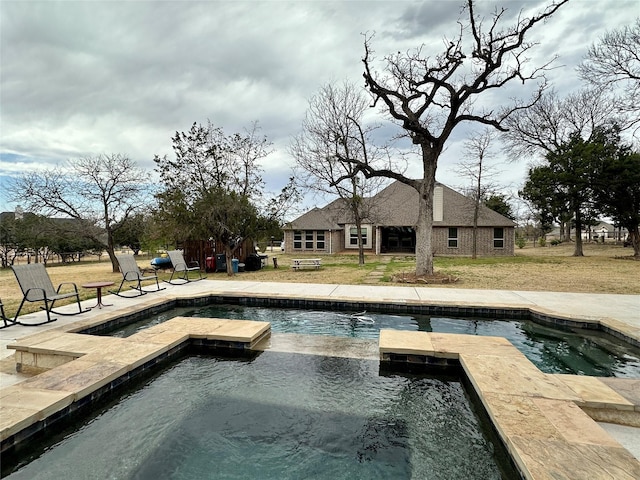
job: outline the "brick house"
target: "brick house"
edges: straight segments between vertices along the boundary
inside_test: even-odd
[[[415,253],[415,226],[418,214],[418,191],[400,182],[394,182],[374,196],[365,200],[368,213],[362,225],[363,240],[365,252],[378,254],[391,253]],[[342,199],[338,199],[321,208],[314,208],[284,226],[285,254],[324,254],[357,251],[357,232],[352,215]],[[434,194],[434,218],[432,239],[434,255],[472,255],[473,216],[474,204],[473,200],[440,183],[436,183]],[[477,236],[477,254],[484,256],[503,256],[514,255],[515,223],[510,219],[482,205],[479,212]]]

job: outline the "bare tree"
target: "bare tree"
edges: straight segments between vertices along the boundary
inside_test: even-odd
[[[363,116],[368,107],[368,100],[357,87],[346,81],[340,85],[330,84],[323,86],[315,96],[310,99],[308,109],[299,134],[293,138],[289,150],[294,159],[299,173],[295,176],[301,187],[319,192],[336,195],[344,201],[356,227],[357,232],[360,266],[365,263],[362,229],[363,220],[372,214],[371,196],[380,188],[380,179],[367,179],[357,167],[355,162],[373,163],[383,150],[373,145],[370,135],[375,126],[364,126]]]
[[[529,108],[516,112],[506,120],[505,126],[509,129],[500,136],[505,144],[507,151],[513,159],[541,156],[555,152],[570,139],[572,135],[579,134],[582,138],[589,139],[596,129],[606,124],[619,123],[625,121],[617,115],[614,103],[604,93],[601,89],[591,89],[587,88],[562,98],[553,90],[546,91],[537,103]]]
[[[102,232],[106,233],[107,241],[105,246],[111,261],[114,273],[118,271],[118,266],[113,238],[114,232],[134,214],[141,211],[149,193],[148,173],[138,168],[135,162],[126,156],[118,154],[103,154],[91,157],[85,157],[69,161],[69,168],[65,170],[59,168],[38,172],[27,173],[15,179],[10,188],[16,200],[21,202],[26,211],[48,216],[63,216],[74,219],[78,234],[97,241],[104,242],[101,238]]]
[[[470,180],[471,186],[467,189],[467,196],[474,200],[472,243],[472,258],[477,259],[477,232],[480,208],[486,199],[497,190],[497,184],[494,179],[500,173],[489,161],[496,155],[492,150],[492,144],[497,136],[495,130],[485,128],[482,132],[471,134],[466,141],[463,154],[465,159],[457,164],[456,170],[461,176]]]
[[[419,193],[419,214],[416,227],[416,274],[421,275],[433,274],[432,236],[433,214],[433,194],[438,160],[450,136],[456,127],[466,122],[479,123],[505,131],[504,120],[515,112],[537,103],[545,85],[544,74],[553,59],[541,66],[528,66],[528,55],[534,44],[525,41],[528,32],[536,25],[545,21],[568,0],[554,2],[542,12],[530,18],[518,17],[516,24],[503,29],[501,25],[506,12],[505,8],[494,11],[487,27],[475,12],[476,1],[467,0],[465,8],[467,19],[458,21],[458,32],[453,40],[445,40],[445,51],[432,58],[424,55],[425,45],[407,53],[400,52],[385,56],[384,74],[375,72],[371,36],[365,37],[364,72],[365,82],[376,104],[381,101],[393,120],[399,123],[413,143],[419,147],[422,161],[422,178],[413,179],[391,169],[379,169],[361,160],[355,162],[367,177],[380,176],[395,179],[416,189]],[[540,81],[536,95],[526,104],[520,102],[482,107],[480,99],[514,81],[524,82]]]
[[[619,112],[630,115],[629,120],[631,125],[638,125],[640,119],[640,16],[634,23],[608,32],[589,48],[584,61],[578,68],[581,77],[591,84],[609,92],[613,96]]]
[[[506,121],[508,131],[502,134],[506,149],[512,158],[530,157],[534,159],[534,167],[548,163],[548,159],[564,149],[571,140],[577,136],[589,142],[604,125],[628,125],[628,120],[621,116],[611,98],[600,88],[587,88],[561,98],[553,91],[546,92],[539,101],[529,109],[517,112]],[[566,202],[558,202],[554,209],[555,218],[560,225],[560,241],[571,241],[571,223],[575,215],[575,210]],[[576,252],[582,252],[580,232],[576,232]]]

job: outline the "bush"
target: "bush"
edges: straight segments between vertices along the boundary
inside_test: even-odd
[[[540,246],[542,247],[546,246],[546,238],[544,237],[540,237],[539,242],[538,241],[539,245]]]
[[[526,239],[523,237],[517,237],[515,241],[516,246],[521,249],[525,247],[526,245]]]

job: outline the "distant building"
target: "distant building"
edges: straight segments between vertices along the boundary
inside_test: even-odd
[[[628,237],[628,232],[626,228],[616,226],[611,223],[604,221],[599,221],[594,225],[585,225],[581,234],[582,241],[597,241],[603,243],[603,237],[605,242],[620,242],[626,240]],[[560,240],[561,236],[560,227],[554,227],[553,230],[545,235],[546,241]],[[570,234],[572,241],[575,237],[576,233],[574,228],[571,228]]]
[[[363,245],[367,253],[415,253],[416,242],[415,227],[418,217],[418,191],[400,182],[394,182],[376,195],[366,200],[369,212],[362,225]],[[338,199],[321,208],[314,208],[283,227],[286,253],[326,254],[358,250],[357,230],[352,215],[343,199]],[[434,192],[433,230],[432,245],[434,255],[472,255],[473,216],[475,201],[438,182]],[[508,256],[514,254],[515,224],[512,220],[482,205],[479,212],[477,236],[477,254],[485,256],[492,255]]]

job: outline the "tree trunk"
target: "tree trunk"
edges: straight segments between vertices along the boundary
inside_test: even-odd
[[[433,275],[434,271],[433,262],[432,234],[433,226],[433,196],[435,184],[435,176],[437,165],[437,154],[429,152],[424,145],[422,151],[424,171],[424,178],[417,184],[419,195],[419,213],[416,228],[416,275],[420,276],[425,275]]]
[[[234,251],[228,243],[225,243],[225,249],[226,267],[227,275],[229,276],[233,276],[234,274],[232,261],[233,257]]]
[[[634,257],[640,260],[640,230],[638,225],[636,225],[631,227],[627,226],[628,233],[631,244],[634,251]]]
[[[117,259],[115,255],[115,251],[112,232],[107,231],[107,245],[106,249],[112,265],[112,273],[119,273],[119,265]]]
[[[474,209],[473,225],[472,238],[472,259],[477,259],[477,232],[478,228],[479,206],[480,198],[478,193],[475,204]]]
[[[359,210],[356,209],[355,214],[355,223],[357,230],[358,247],[359,261],[359,266],[365,265],[364,248],[362,238],[362,220],[360,215]]]
[[[573,256],[584,256],[583,250],[582,239],[582,226],[581,213],[579,208],[575,208],[575,247],[574,251]]]

